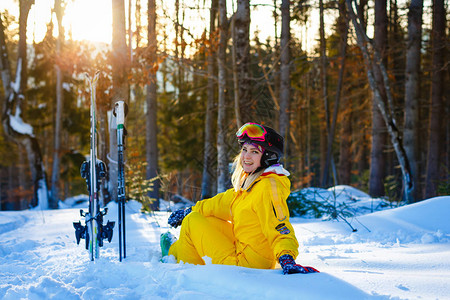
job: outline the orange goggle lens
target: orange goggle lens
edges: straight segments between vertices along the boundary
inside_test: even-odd
[[[246,135],[252,140],[261,141],[265,141],[266,130],[260,125],[256,123],[246,123],[236,132],[236,136],[240,139],[242,138]]]

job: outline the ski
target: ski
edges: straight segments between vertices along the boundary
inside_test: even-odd
[[[89,202],[89,217],[87,222],[90,226],[89,234],[91,235],[89,246],[89,254],[91,261],[99,257],[98,236],[97,238],[98,230],[98,223],[93,221],[98,212],[99,206],[97,199],[98,193],[96,182],[97,182],[96,165],[97,160],[96,155],[97,150],[96,131],[96,87],[99,75],[99,70],[95,74],[93,79],[86,73],[89,84],[91,93],[90,94],[91,101],[90,112],[90,152],[89,177],[91,181],[89,188],[90,201]]]
[[[122,261],[122,254],[124,259],[126,256],[126,245],[125,222],[125,185],[124,162],[124,137],[126,134],[126,130],[124,125],[127,108],[126,104],[122,101],[118,101],[115,105],[114,110],[114,114],[116,118],[117,128],[117,135],[118,157],[118,183],[117,187],[118,207],[118,215],[119,237],[119,261]]]
[[[115,222],[109,221],[103,226],[103,216],[107,214],[107,209],[101,210],[99,200],[99,191],[102,179],[106,176],[106,167],[103,161],[97,159],[96,122],[96,100],[95,102],[96,86],[100,73],[98,70],[92,79],[87,73],[86,75],[90,89],[90,147],[89,160],[84,162],[81,167],[81,176],[86,179],[87,187],[89,194],[89,203],[88,212],[80,211],[80,215],[85,218],[85,226],[81,225],[80,221],[73,223],[77,242],[78,245],[81,239],[85,239],[85,246],[89,253],[90,260],[98,259],[100,255],[99,248],[103,246],[103,240],[106,239],[111,242]]]

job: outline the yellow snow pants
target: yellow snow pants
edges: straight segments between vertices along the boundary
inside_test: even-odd
[[[182,261],[186,263],[199,264],[204,265],[205,263],[202,257],[206,256],[212,259],[213,264],[235,265],[253,268],[261,268],[265,269],[274,268],[276,262],[267,259],[259,255],[248,245],[243,245],[236,240],[231,223],[214,217],[205,217],[197,212],[191,212],[183,221],[179,238],[171,247],[169,251],[169,255],[174,255],[178,262]]]

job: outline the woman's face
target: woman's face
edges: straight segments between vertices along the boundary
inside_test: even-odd
[[[256,147],[255,146],[251,144],[245,143],[242,148],[241,153],[241,158],[242,166],[245,172],[248,173],[254,172],[257,168],[261,166],[261,158],[263,153]]]

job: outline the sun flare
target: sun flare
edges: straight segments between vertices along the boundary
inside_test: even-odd
[[[111,1],[105,0],[76,0],[78,1],[69,2],[67,6],[63,22],[66,31],[71,31],[72,37],[75,40],[87,40],[95,42],[102,42],[110,44],[112,39],[112,14]],[[67,37],[68,32],[66,32]]]
[[[75,40],[87,40],[93,42],[101,42],[110,44],[112,39],[112,7],[111,0],[74,0],[72,1],[64,1],[66,5],[63,18],[63,24],[66,40],[70,37]],[[51,13],[54,5],[54,0],[39,0],[34,3],[31,8],[28,17],[27,30],[27,37],[29,44],[33,41],[40,42],[45,36],[47,29],[47,25],[52,19],[55,28],[53,34],[57,36],[56,16]],[[0,0],[0,12],[6,10],[18,19],[19,13],[19,9],[17,3],[13,0]]]

